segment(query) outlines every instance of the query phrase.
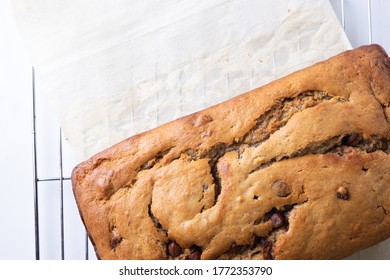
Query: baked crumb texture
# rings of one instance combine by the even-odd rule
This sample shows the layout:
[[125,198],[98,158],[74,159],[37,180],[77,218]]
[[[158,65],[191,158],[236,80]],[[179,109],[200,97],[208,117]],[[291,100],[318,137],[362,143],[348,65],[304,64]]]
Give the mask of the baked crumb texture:
[[128,139],[98,154],[75,168],[72,175],[73,189],[81,215],[99,258],[104,259],[340,259],[390,237],[390,170],[389,141],[390,59],[379,45],[370,45],[346,52],[230,100]]

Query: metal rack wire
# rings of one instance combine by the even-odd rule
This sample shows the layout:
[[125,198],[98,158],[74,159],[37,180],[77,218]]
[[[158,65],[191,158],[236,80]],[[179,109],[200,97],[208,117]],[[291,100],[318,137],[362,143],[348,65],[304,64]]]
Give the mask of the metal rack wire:
[[[61,127],[58,130],[59,136],[58,151],[59,155],[58,170],[58,177],[42,178],[38,176],[37,137],[36,119],[37,117],[36,110],[35,70],[32,67],[32,117],[33,121],[32,126],[33,164],[33,188],[34,210],[34,222],[35,226],[34,230],[35,234],[35,259],[38,260],[41,258],[40,253],[40,240],[39,217],[39,208],[38,197],[39,187],[42,182],[57,182],[60,192],[60,244],[60,250],[61,260],[65,260],[65,243],[64,228],[65,230],[64,221],[64,182],[72,180],[70,176],[65,176],[63,166],[63,146],[62,142],[63,140]],[[89,240],[87,232],[85,235],[85,260],[89,260]]]
[[[40,185],[45,182],[55,182],[59,189],[60,197],[60,244],[60,257],[63,261],[65,258],[65,242],[64,202],[64,182],[70,181],[70,174],[64,174],[63,163],[63,140],[61,128],[58,128],[58,131],[52,133],[59,133],[58,150],[59,155],[58,170],[58,176],[45,178],[39,176],[37,139],[39,132],[36,125],[36,103],[35,80],[35,73],[33,68],[32,71],[32,117],[33,121],[32,126],[33,166],[33,188],[34,210],[35,236],[35,257],[37,260],[41,259],[41,255],[40,250],[41,246],[40,242],[39,211],[38,195],[40,190]],[[346,28],[346,0],[330,0],[330,1],[334,8],[343,28],[346,32],[349,38],[348,30]],[[373,42],[372,31],[372,0],[366,0],[368,33],[368,37],[363,43],[367,43],[371,44]],[[84,257],[86,260],[90,259],[89,248],[89,241],[87,233],[85,233],[84,250]],[[351,6],[351,1],[347,3]]]

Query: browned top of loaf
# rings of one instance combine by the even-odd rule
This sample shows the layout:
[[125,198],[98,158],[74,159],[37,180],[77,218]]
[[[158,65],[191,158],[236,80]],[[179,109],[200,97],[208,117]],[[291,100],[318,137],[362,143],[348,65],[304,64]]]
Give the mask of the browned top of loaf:
[[200,257],[204,259],[227,258],[260,259],[264,258],[287,259],[326,259],[343,258],[358,250],[372,245],[390,236],[390,174],[389,139],[390,61],[381,46],[371,45],[346,52],[220,104],[132,137],[94,156],[75,168],[72,175],[73,189],[79,209],[99,257],[103,259],[159,259]]

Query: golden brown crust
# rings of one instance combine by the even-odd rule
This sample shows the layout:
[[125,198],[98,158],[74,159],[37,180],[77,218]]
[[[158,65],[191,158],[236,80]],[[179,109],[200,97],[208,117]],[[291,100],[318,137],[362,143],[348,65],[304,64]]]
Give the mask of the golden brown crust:
[[236,259],[333,259],[342,258],[390,237],[390,174],[389,138],[390,60],[379,45],[370,45],[346,52],[220,104],[127,139],[75,167],[72,174],[73,189],[79,210],[99,257],[103,259],[165,259],[169,258]]

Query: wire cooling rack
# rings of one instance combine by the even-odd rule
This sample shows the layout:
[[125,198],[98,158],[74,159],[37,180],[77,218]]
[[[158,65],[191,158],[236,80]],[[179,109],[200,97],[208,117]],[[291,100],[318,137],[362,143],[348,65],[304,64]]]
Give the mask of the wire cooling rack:
[[[96,259],[95,254],[91,252],[92,246],[77,214],[77,208],[71,194],[70,168],[65,166],[74,166],[75,164],[70,158],[61,130],[58,125],[45,126],[45,120],[55,119],[50,111],[45,110],[45,103],[37,102],[38,98],[36,94],[36,76],[32,68],[32,115],[33,122],[32,126],[33,166],[33,188],[35,235],[35,259]],[[390,11],[390,1],[382,0],[329,0],[333,7],[353,47],[366,44],[379,43],[390,52],[390,35],[386,35],[385,27],[390,25],[390,21],[386,17],[385,10]],[[48,157],[51,162],[57,162],[56,166],[47,166]],[[47,213],[53,214],[58,217],[51,221]],[[71,223],[67,221],[72,219],[79,219]],[[359,254],[355,257],[359,259]]]
[[[65,171],[63,161],[65,152],[63,146],[63,137],[61,128],[58,128],[58,131],[54,131],[50,130],[49,133],[56,134],[50,137],[50,141],[54,140],[56,142],[58,155],[57,160],[57,176],[46,177],[40,176],[39,169],[40,166],[38,158],[40,156],[44,156],[44,153],[38,153],[38,138],[45,135],[44,131],[37,130],[37,120],[41,115],[37,113],[36,91],[35,84],[35,72],[33,67],[32,69],[32,115],[33,122],[32,126],[33,164],[33,182],[34,216],[35,248],[35,259],[41,259],[41,248],[42,244],[41,240],[40,223],[41,217],[40,213],[41,209],[39,202],[40,192],[46,183],[51,183],[49,187],[53,187],[57,188],[59,196],[57,200],[59,209],[57,209],[59,213],[58,217],[59,225],[59,240],[57,240],[59,247],[59,251],[57,246],[49,245],[47,249],[49,251],[56,251],[54,256],[52,252],[47,254],[46,258],[54,258],[64,260],[65,258],[65,225],[64,204],[65,206],[64,191],[66,187],[68,191],[70,191],[71,186],[70,182],[71,178],[70,173]],[[90,259],[90,244],[88,235],[85,231],[84,236],[84,244],[82,244],[84,253],[84,259]],[[55,246],[58,250],[52,250]],[[50,211],[50,209],[46,209],[46,211]],[[80,253],[78,257],[80,259]]]

